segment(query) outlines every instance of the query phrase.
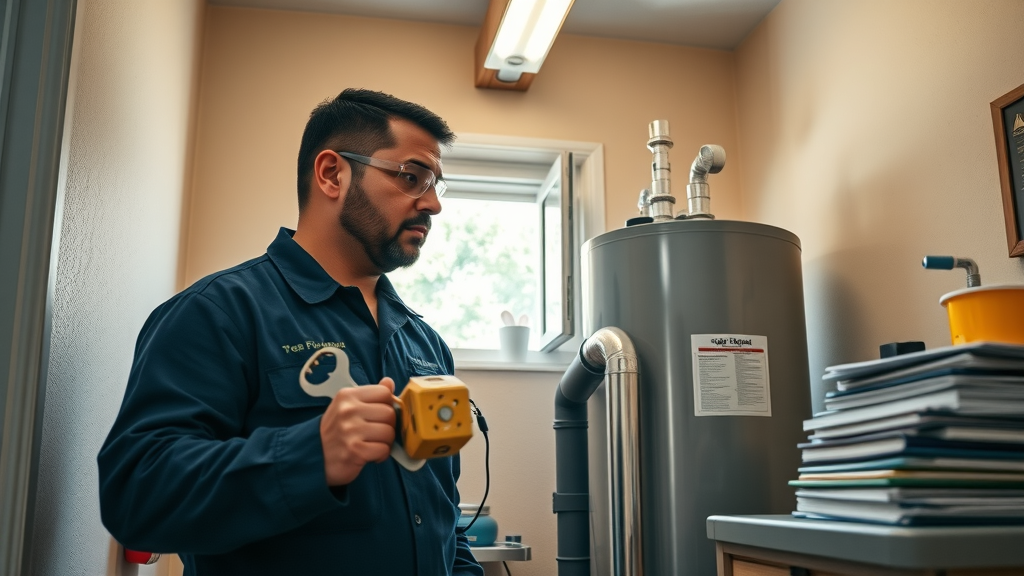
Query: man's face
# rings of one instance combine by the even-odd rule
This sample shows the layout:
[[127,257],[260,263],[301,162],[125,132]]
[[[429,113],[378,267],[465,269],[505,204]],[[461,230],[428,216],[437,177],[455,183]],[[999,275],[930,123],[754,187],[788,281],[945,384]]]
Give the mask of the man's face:
[[[433,188],[418,199],[407,196],[396,187],[394,173],[365,165],[360,181],[351,183],[344,202],[340,218],[341,226],[359,242],[374,265],[383,273],[413,264],[418,258],[431,226],[431,216],[440,212],[441,207]],[[414,124],[403,120],[391,120],[391,129],[396,142],[394,147],[375,151],[372,156],[400,163],[415,163],[427,167],[440,176],[440,154],[437,141],[425,131]]]

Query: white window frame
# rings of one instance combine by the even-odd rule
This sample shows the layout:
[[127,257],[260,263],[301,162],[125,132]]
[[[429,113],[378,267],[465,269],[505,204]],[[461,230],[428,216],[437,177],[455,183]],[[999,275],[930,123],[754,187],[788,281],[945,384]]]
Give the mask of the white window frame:
[[584,242],[605,231],[605,210],[603,145],[599,143],[466,133],[459,133],[452,149],[441,154],[444,159],[463,160],[498,160],[541,163],[550,163],[563,152],[573,153],[574,176],[573,197],[574,214],[573,279],[574,288],[573,315],[575,325],[574,336],[553,352],[528,351],[525,363],[512,363],[501,361],[498,350],[452,348],[456,369],[465,370],[564,371],[576,354],[583,341],[580,299],[580,248]]

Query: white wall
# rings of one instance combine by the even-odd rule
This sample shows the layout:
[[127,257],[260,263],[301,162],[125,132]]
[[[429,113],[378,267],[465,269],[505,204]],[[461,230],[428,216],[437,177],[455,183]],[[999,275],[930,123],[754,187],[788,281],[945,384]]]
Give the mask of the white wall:
[[71,124],[63,145],[67,168],[52,315],[52,333],[31,559],[31,574],[53,576],[107,574],[110,537],[100,523],[96,456],[121,403],[138,331],[152,308],[174,293],[178,269],[179,231],[186,180],[199,40],[205,5],[202,0],[79,0],[67,121]]
[[[940,295],[966,285],[963,272],[922,270],[921,257],[931,254],[971,257],[979,263],[983,284],[1024,282],[1022,260],[1008,257],[989,103],[1024,82],[1024,1],[1008,0],[784,0],[736,50],[738,119],[744,218],[788,228],[802,239],[811,376],[816,385],[826,365],[877,357],[880,343],[921,339],[929,348],[950,344],[945,312],[938,304]],[[813,397],[820,410],[822,391]]]

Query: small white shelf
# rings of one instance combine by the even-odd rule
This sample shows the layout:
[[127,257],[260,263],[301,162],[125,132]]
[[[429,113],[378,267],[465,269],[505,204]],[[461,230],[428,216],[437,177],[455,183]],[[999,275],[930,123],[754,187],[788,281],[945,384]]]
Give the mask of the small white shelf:
[[530,546],[515,542],[507,542],[497,541],[492,546],[480,547],[471,547],[474,556],[479,563],[509,561],[529,561],[532,557]]

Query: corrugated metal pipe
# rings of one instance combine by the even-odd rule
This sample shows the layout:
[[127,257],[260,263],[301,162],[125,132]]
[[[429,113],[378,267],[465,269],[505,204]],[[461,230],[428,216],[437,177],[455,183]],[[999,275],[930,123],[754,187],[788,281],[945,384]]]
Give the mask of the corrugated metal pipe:
[[586,340],[560,381],[555,395],[556,491],[553,496],[553,510],[557,515],[557,559],[559,576],[590,576],[588,443],[587,434],[587,401],[603,380],[607,383],[612,564],[613,576],[639,576],[643,574],[641,529],[640,484],[639,399],[638,395],[639,369],[634,346],[624,331],[614,327],[607,327],[599,330]]

